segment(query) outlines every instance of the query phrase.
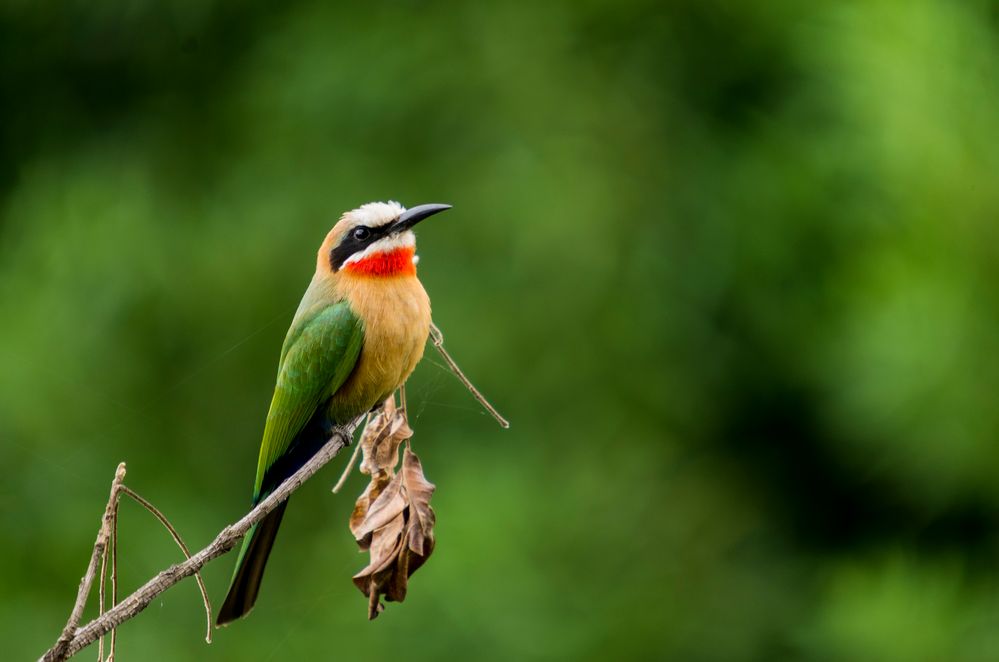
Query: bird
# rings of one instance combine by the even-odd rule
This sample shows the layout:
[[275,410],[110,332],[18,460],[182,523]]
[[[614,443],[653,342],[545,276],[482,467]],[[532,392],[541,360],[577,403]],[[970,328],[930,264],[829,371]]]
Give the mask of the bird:
[[[367,203],[342,215],[326,236],[317,253],[315,273],[295,313],[280,352],[275,387],[264,426],[253,492],[255,506],[305,463],[326,443],[336,426],[349,423],[382,403],[406,381],[423,355],[431,324],[430,300],[417,276],[414,225],[452,207],[446,204],[425,204],[407,209],[395,201]],[[256,602],[265,566],[287,505],[286,499],[250,530],[244,538],[228,592],[215,623],[221,627],[248,614]]]

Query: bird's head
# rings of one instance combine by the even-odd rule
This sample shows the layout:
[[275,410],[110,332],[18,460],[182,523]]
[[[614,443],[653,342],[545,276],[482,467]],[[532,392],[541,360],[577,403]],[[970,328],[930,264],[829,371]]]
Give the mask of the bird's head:
[[317,268],[320,273],[337,273],[342,271],[356,275],[391,276],[415,273],[415,235],[411,229],[423,219],[450,208],[447,204],[425,204],[407,210],[396,201],[369,203],[343,214],[338,222],[329,232],[319,251],[317,258]]

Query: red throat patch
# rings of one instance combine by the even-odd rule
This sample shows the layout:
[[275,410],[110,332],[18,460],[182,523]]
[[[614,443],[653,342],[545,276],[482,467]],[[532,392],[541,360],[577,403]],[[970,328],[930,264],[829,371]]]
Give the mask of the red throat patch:
[[416,275],[416,267],[413,262],[415,247],[404,247],[387,252],[379,252],[357,261],[345,265],[344,269],[348,272],[355,275],[384,276]]

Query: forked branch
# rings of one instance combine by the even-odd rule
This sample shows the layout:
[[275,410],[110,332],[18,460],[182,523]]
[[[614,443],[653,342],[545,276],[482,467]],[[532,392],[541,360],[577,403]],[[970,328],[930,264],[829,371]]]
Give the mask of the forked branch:
[[110,538],[113,507],[123,489],[124,463],[119,465],[112,487],[112,493],[90,562],[79,589],[76,602],[66,625],[56,643],[40,657],[41,662],[62,662],[145,609],[155,598],[183,579],[194,574],[210,561],[231,551],[249,530],[288,497],[348,445],[360,419],[348,425],[336,428],[328,441],[311,459],[241,519],[223,529],[210,544],[181,563],[176,564],[159,573],[130,595],[82,627],[78,626],[98,569],[98,565]]

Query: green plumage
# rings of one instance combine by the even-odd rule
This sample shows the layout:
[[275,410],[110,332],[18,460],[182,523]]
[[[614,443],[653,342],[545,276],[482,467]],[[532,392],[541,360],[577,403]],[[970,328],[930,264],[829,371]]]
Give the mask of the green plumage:
[[[263,434],[253,495],[253,503],[257,504],[310,457],[319,438],[335,425],[348,422],[328,420],[324,405],[349,377],[357,362],[363,342],[363,326],[347,302],[341,301],[328,305],[310,304],[314,290],[310,287],[286,337],[279,362],[278,375]],[[216,623],[222,625],[246,614],[253,607],[266,561],[285,508],[284,503],[251,530],[244,539],[230,588]]]
[[316,411],[317,407],[330,398],[349,376],[358,358],[363,338],[361,324],[346,302],[340,302],[319,310],[293,325],[286,338],[279,364],[277,381],[268,414],[259,456],[253,499],[259,501],[264,473],[274,462],[288,451],[290,444]]

